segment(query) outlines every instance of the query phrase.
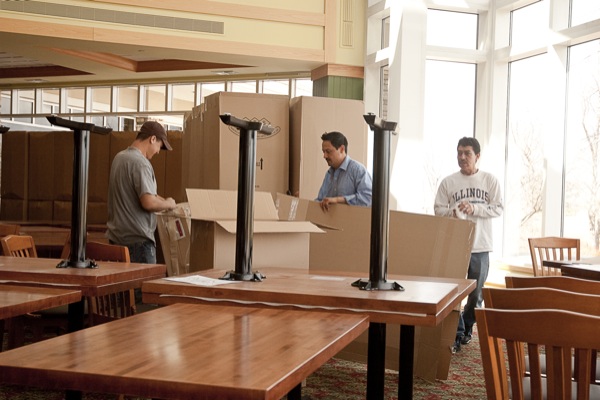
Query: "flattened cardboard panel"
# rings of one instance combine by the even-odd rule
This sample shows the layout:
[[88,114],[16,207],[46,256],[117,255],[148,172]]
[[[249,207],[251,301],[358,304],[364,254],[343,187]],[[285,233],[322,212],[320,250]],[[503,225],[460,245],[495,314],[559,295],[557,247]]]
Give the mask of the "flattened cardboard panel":
[[[22,131],[10,131],[2,135],[1,170],[1,195],[2,199],[14,199],[27,200],[28,196],[29,144],[29,136],[28,132]],[[14,208],[7,202],[7,208],[6,215],[23,215],[23,212],[17,212],[21,207]],[[15,219],[20,220],[21,218]]]
[[206,97],[202,116],[204,140],[203,147],[203,187],[210,189],[238,190],[238,165],[240,141],[239,129],[223,124],[218,115],[228,113],[239,119],[260,122],[271,125],[275,131],[269,135],[258,133],[256,142],[255,190],[269,192],[274,196],[279,192],[286,193],[289,189],[289,98],[284,95],[259,94],[227,92],[218,92]]
[[4,221],[26,221],[28,218],[28,205],[26,200],[5,198],[1,198],[0,201],[0,219]]
[[109,174],[111,161],[110,154],[110,135],[102,135],[93,133],[90,135],[89,158],[88,183],[88,202],[106,202],[108,198]]
[[38,221],[41,223],[51,223],[53,219],[53,201],[48,201],[30,200],[28,203],[28,221]]
[[173,149],[172,151],[160,151],[165,153],[165,178],[164,197],[172,197],[178,203],[184,202],[186,198],[183,173],[184,170],[182,160],[184,151],[183,146],[183,132],[179,131],[167,131],[168,139]]
[[367,166],[368,132],[368,127],[363,118],[365,113],[363,101],[356,100],[320,97],[303,96],[294,98],[290,102],[290,185],[291,193],[302,198],[315,199],[328,167],[322,156],[321,146],[322,142],[320,137],[323,133],[336,130],[343,133],[348,139],[348,154],[355,160]]
[[[28,191],[28,199],[37,201],[46,200],[53,201],[55,196],[54,187],[55,165],[54,141],[57,132],[39,132],[29,132],[29,156]],[[52,208],[50,205],[50,215]]]
[[[237,220],[237,192],[226,190],[186,189],[188,200],[190,206],[191,214],[193,219],[204,220]],[[254,192],[254,220],[269,220],[276,221],[278,218],[274,203],[270,193],[262,192]]]

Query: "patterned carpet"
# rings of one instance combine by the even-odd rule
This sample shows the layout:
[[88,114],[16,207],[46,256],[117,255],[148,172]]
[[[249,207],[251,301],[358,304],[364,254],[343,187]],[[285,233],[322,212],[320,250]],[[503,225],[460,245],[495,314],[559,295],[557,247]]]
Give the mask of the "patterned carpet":
[[[475,331],[473,341],[468,345],[462,347],[462,351],[452,356],[449,377],[446,381],[429,382],[419,378],[415,378],[414,392],[414,399],[433,400],[460,399],[477,399],[482,400],[486,398],[484,381],[477,336]],[[303,400],[362,400],[366,398],[366,368],[364,364],[351,362],[334,358],[309,377],[303,390]],[[51,391],[8,385],[0,385],[0,400],[62,400],[65,392],[57,391]],[[397,371],[387,371],[385,386],[385,400],[397,399],[397,383],[398,375]],[[116,400],[116,395],[96,394],[89,393],[83,395],[83,400]]]

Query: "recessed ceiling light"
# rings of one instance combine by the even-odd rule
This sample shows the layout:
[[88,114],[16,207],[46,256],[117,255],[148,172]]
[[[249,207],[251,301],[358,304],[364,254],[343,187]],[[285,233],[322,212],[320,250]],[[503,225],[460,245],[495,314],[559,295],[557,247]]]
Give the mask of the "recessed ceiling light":
[[237,72],[230,70],[226,70],[222,71],[212,71],[217,75],[223,75],[227,76],[228,75],[232,75],[237,74]]
[[34,83],[44,83],[49,81],[43,79],[37,78],[33,78],[35,79],[28,79],[24,80],[27,82]]

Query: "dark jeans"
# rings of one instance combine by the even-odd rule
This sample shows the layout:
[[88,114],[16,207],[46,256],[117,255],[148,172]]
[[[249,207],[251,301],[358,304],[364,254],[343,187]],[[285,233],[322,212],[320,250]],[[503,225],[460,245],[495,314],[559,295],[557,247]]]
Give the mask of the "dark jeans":
[[476,287],[473,292],[470,293],[467,299],[467,302],[460,316],[456,336],[461,337],[464,335],[471,335],[473,326],[475,323],[475,308],[480,308],[483,302],[482,289],[488,276],[489,268],[489,252],[484,252],[480,253],[472,253],[470,259],[467,279],[476,279]]
[[[135,263],[156,264],[156,248],[154,242],[147,240],[147,241],[135,243],[136,244],[127,245],[130,255],[130,261]],[[135,299],[136,303],[142,303],[142,294],[141,289],[135,289]],[[117,244],[119,243],[113,243],[111,240],[111,243]]]

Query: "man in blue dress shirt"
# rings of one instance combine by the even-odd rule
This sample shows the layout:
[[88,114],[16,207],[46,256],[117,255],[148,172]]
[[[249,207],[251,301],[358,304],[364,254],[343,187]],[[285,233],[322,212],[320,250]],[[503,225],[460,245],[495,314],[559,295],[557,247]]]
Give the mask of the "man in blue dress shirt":
[[325,176],[316,201],[319,201],[323,211],[328,211],[329,205],[337,203],[370,207],[372,195],[372,179],[366,168],[360,163],[354,160],[347,154],[348,142],[345,136],[341,132],[333,131],[321,135],[323,156],[330,168],[328,170]]

